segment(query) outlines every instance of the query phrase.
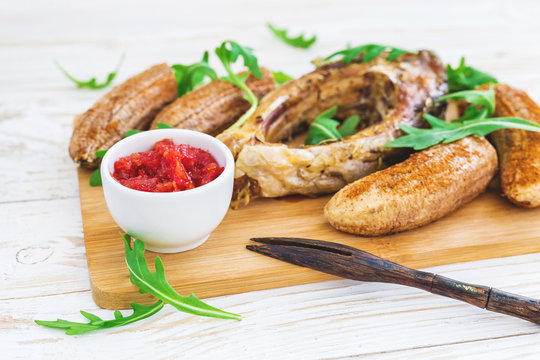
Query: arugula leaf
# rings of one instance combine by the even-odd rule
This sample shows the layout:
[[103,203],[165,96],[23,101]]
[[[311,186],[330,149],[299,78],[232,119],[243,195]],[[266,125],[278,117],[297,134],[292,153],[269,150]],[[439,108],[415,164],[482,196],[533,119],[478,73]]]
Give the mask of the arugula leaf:
[[416,150],[422,150],[435,145],[441,142],[445,143],[449,143],[471,135],[484,136],[496,130],[507,128],[515,128],[524,130],[540,132],[540,125],[518,118],[507,117],[489,118],[493,115],[495,108],[495,95],[493,87],[488,90],[467,90],[445,95],[436,101],[441,101],[451,99],[463,99],[470,103],[463,116],[448,123],[438,118],[428,114],[424,114],[424,118],[431,125],[431,129],[426,129],[414,128],[409,126],[401,125],[399,128],[407,134],[386,144],[385,147],[410,147]]
[[267,24],[268,27],[274,35],[285,43],[289,45],[294,47],[306,49],[312,46],[316,41],[316,36],[314,35],[309,39],[304,39],[304,34],[300,34],[299,36],[293,38],[287,35],[288,31],[284,29],[280,30],[276,28],[271,24]]
[[107,151],[108,150],[97,150],[95,153],[96,157],[101,158],[103,158]]
[[101,177],[100,168],[99,168],[95,170],[94,170],[90,176],[89,181],[89,185],[93,187],[100,186],[102,186],[102,181]]
[[[101,177],[100,168],[99,168],[95,170],[94,170],[91,175],[89,179],[89,185],[94,187],[98,186],[102,186],[102,181]],[[95,153],[96,157],[101,158],[103,158],[106,153],[109,150],[103,149],[101,150],[97,150]],[[140,130],[132,129],[125,132],[125,137],[128,137],[137,133],[138,133],[142,132]],[[158,128],[159,126],[162,123],[158,123]]]
[[456,123],[454,122],[460,123],[464,121],[465,120],[475,120],[484,119],[488,117],[488,113],[487,109],[483,108],[478,109],[480,108],[479,107],[473,104],[473,105],[468,107],[465,111],[464,115],[462,117],[451,120],[452,123]]
[[308,131],[308,135],[305,141],[305,145],[316,145],[324,141],[331,140],[336,140],[340,138],[340,134],[337,127],[340,123],[332,118],[337,111],[337,105],[319,114],[310,126]]
[[484,136],[496,130],[507,128],[515,128],[524,130],[540,132],[540,125],[518,118],[505,117],[499,118],[483,118],[455,123],[448,123],[429,114],[424,114],[424,117],[431,126],[431,129],[423,129],[400,125],[400,129],[407,134],[390,142],[385,145],[387,147],[410,147],[416,150],[422,150],[435,145],[441,142],[445,143],[449,143],[470,135]]
[[368,62],[379,56],[382,52],[386,50],[390,50],[385,60],[392,61],[397,59],[400,55],[413,52],[397,48],[384,45],[374,44],[368,44],[355,47],[347,47],[346,49],[338,51],[332,54],[325,58],[326,62],[336,56],[341,55],[343,56],[343,63],[347,64],[362,54],[363,54],[362,61],[364,63]]
[[135,134],[142,132],[142,131],[134,129],[132,129],[125,132],[125,137],[128,137]]
[[42,326],[64,330],[67,335],[77,335],[101,329],[123,326],[151,316],[159,311],[163,308],[163,302],[160,300],[149,306],[140,305],[135,303],[130,304],[133,310],[132,314],[126,317],[125,318],[119,310],[114,312],[114,319],[110,320],[104,320],[96,315],[83,311],[79,312],[90,321],[86,323],[69,321],[61,319],[57,319],[56,321],[49,321],[35,320],[35,323]]
[[[102,182],[100,168],[98,167],[97,169],[93,171],[89,179],[89,185],[93,187],[100,186],[102,186]],[[108,150],[97,150],[95,153],[96,157],[101,158],[103,158],[107,151]]]
[[459,66],[454,69],[449,65],[447,65],[447,73],[449,89],[450,92],[473,89],[480,85],[488,83],[498,83],[497,79],[489,74],[480,71],[465,64],[465,58],[462,56]]
[[240,88],[245,94],[245,98],[251,105],[247,112],[242,115],[228,130],[234,129],[242,125],[254,112],[258,105],[258,99],[249,88],[244,81],[247,79],[248,74],[244,74],[244,76],[234,74],[230,66],[237,61],[240,56],[244,59],[244,64],[255,77],[262,78],[262,73],[258,64],[258,59],[252,54],[252,49],[248,47],[244,47],[233,41],[225,41],[214,51],[222,63],[228,75],[222,79]]
[[468,90],[457,92],[452,93],[441,97],[436,100],[437,102],[446,100],[451,99],[462,99],[472,104],[474,104],[483,108],[486,109],[488,118],[494,113],[495,109],[495,93],[493,87],[488,90]]
[[78,88],[85,88],[95,90],[101,89],[106,87],[110,85],[115,78],[117,74],[119,69],[123,62],[126,54],[122,54],[118,64],[114,71],[109,73],[105,82],[101,83],[98,83],[95,77],[94,77],[87,81],[78,80],[71,75],[60,65],[58,61],[54,61],[56,65],[63,74],[70,80],[76,84]]
[[404,54],[410,53],[412,52],[403,49],[395,48],[391,47],[393,48],[390,48],[390,51],[386,59],[386,60],[390,61],[394,61],[395,60],[400,56]]
[[290,76],[280,71],[278,72],[272,72],[274,79],[275,83],[278,85],[280,85],[289,81],[293,80],[293,77]]
[[144,243],[138,239],[134,239],[133,250],[131,247],[131,236],[125,233],[123,236],[125,247],[126,259],[126,263],[130,273],[130,281],[140,289],[139,293],[148,293],[181,311],[197,315],[226,319],[242,320],[239,315],[223,311],[207,304],[199,300],[193,293],[188,297],[184,297],[178,294],[170,285],[166,280],[162,260],[158,257],[155,258],[155,273],[150,272],[146,261],[144,257]]
[[193,90],[204,81],[205,77],[207,77],[213,80],[217,79],[217,73],[209,66],[208,61],[209,55],[206,50],[201,61],[190,65],[176,64],[171,66],[177,82],[178,98]]
[[125,318],[119,310],[114,312],[114,320],[104,320],[96,315],[83,311],[79,312],[90,321],[86,323],[75,322],[59,319],[52,321],[34,320],[38,325],[65,330],[67,335],[77,335],[96,330],[123,326],[151,316],[161,310],[166,302],[181,311],[197,315],[226,319],[242,320],[239,315],[223,311],[206,304],[192,294],[188,297],[180,296],[169,284],[165,278],[163,265],[160,258],[156,256],[155,263],[156,272],[151,273],[144,257],[144,243],[136,238],[132,250],[131,245],[131,236],[124,233],[125,257],[130,275],[130,281],[139,288],[139,293],[149,293],[159,299],[156,303],[146,306],[134,303],[130,304],[133,310],[132,314]]
[[230,66],[237,61],[239,57],[243,57],[244,64],[256,78],[261,79],[262,77],[262,73],[258,64],[258,60],[253,54],[253,50],[249,47],[244,47],[233,41],[225,41],[214,51],[223,64],[229,76],[225,79],[235,85],[237,84],[233,83],[237,80],[237,76],[231,70]]
[[158,129],[173,129],[174,127],[165,123],[160,122],[159,121],[156,125]]
[[356,132],[356,128],[359,123],[360,119],[358,115],[354,115],[349,117],[348,117],[339,128],[338,130],[342,137],[353,136]]
[[359,122],[359,117],[357,114],[346,119],[338,130],[339,122],[333,119],[333,117],[337,111],[337,105],[320,114],[313,122],[308,129],[308,135],[305,141],[305,145],[317,145],[323,142],[335,140],[352,135],[357,131],[355,129]]

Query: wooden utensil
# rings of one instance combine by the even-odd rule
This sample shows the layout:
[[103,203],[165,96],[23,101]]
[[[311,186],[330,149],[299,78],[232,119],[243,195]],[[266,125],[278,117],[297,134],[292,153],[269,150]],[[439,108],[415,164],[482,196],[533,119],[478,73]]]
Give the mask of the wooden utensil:
[[262,245],[246,245],[249,250],[294,264],[342,277],[361,281],[394,283],[418,288],[436,294],[459,300],[484,309],[520,318],[540,324],[540,301],[535,299],[509,293],[490,287],[462,282],[431,273],[408,268],[355,248],[337,243],[299,238],[273,237],[250,239]]

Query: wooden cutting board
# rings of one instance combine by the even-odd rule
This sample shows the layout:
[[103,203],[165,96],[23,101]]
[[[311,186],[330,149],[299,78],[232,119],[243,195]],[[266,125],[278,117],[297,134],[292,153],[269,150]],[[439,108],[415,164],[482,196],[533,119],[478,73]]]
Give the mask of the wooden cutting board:
[[[175,254],[159,254],[164,263],[166,278],[175,289],[184,296],[195,293],[199,298],[203,298],[329,280],[335,277],[308,269],[292,265],[245,250],[250,237],[283,236],[305,237],[343,243],[410,267],[419,268],[437,265],[536,252],[540,251],[540,209],[530,210],[515,208],[491,190],[441,220],[419,229],[389,236],[369,238],[350,235],[336,231],[325,220],[322,210],[329,197],[313,198],[293,197],[278,199],[257,199],[244,208],[229,211],[224,220],[203,245],[191,251]],[[124,249],[119,229],[108,212],[101,187],[91,187],[87,184],[91,172],[79,169],[79,186],[88,265],[93,296],[97,305],[109,309],[128,308],[130,302],[149,304],[155,300],[147,294],[139,294],[136,287],[130,283],[128,271],[124,261]],[[157,254],[147,251],[146,258],[152,270],[154,261]]]

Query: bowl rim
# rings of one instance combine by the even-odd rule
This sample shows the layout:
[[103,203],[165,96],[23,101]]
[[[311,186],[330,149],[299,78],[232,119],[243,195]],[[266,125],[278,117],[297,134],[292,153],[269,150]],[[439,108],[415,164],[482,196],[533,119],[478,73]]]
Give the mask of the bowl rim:
[[[184,197],[193,196],[219,186],[223,186],[228,176],[234,175],[234,166],[235,164],[233,156],[229,148],[222,142],[216,138],[207,134],[193,130],[183,129],[152,129],[135,134],[124,138],[116,143],[107,151],[102,160],[100,166],[100,170],[103,183],[111,184],[114,189],[118,191],[122,191],[134,196],[147,197],[156,197],[160,198],[169,197]],[[208,183],[192,189],[173,192],[149,192],[132,189],[123,185],[115,179],[108,170],[108,165],[112,162],[117,161],[120,157],[113,158],[114,153],[119,151],[123,146],[131,145],[149,136],[153,136],[158,132],[163,133],[161,139],[156,140],[156,142],[167,138],[172,137],[176,134],[181,133],[185,135],[199,139],[203,142],[215,144],[225,158],[225,164],[223,172],[216,178]],[[215,157],[216,153],[209,150],[202,149],[209,152]],[[193,146],[201,148],[205,146],[204,145]],[[173,142],[177,143],[173,138]]]

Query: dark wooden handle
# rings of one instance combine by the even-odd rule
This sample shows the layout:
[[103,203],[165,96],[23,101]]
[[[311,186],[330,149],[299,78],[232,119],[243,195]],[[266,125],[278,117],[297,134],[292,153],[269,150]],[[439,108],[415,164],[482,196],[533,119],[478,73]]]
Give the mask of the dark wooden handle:
[[[408,268],[370,254],[359,251],[354,254],[356,262],[354,266],[350,268],[346,277],[366,281],[376,281],[392,283],[415,287],[433,293],[465,302],[480,308],[524,319],[536,323],[540,323],[540,300],[509,293],[486,286],[467,283],[431,273]],[[338,271],[333,274],[340,275]]]
[[285,238],[264,238],[272,243],[254,246],[248,245],[248,249],[292,263],[346,278],[363,281],[393,283],[418,288],[439,295],[448,297],[465,302],[483,309],[521,318],[536,323],[540,323],[540,300],[529,298],[480,285],[476,285],[458,281],[428,272],[416,270],[400,265],[366,252],[339,244],[307,239]]
[[498,289],[480,285],[475,285],[461,282],[451,279],[436,275],[433,280],[432,293],[463,301],[481,308],[491,311],[524,319],[536,323],[540,323],[540,300],[535,299],[506,292]]
[[458,281],[438,275],[434,275],[430,292],[439,295],[448,297],[465,302],[483,309],[486,307],[488,300],[490,291],[490,287],[479,285],[475,285]]
[[540,323],[540,301],[535,299],[505,292],[498,289],[492,288],[486,307],[486,309],[492,311],[524,319],[536,323]]
[[[431,289],[429,291],[434,294],[440,295],[465,302],[483,309],[524,319],[536,323],[540,323],[540,300],[505,292],[501,290],[481,285],[476,285],[458,281],[438,275],[433,274]],[[425,289],[425,285],[416,286],[411,281],[409,285]]]

